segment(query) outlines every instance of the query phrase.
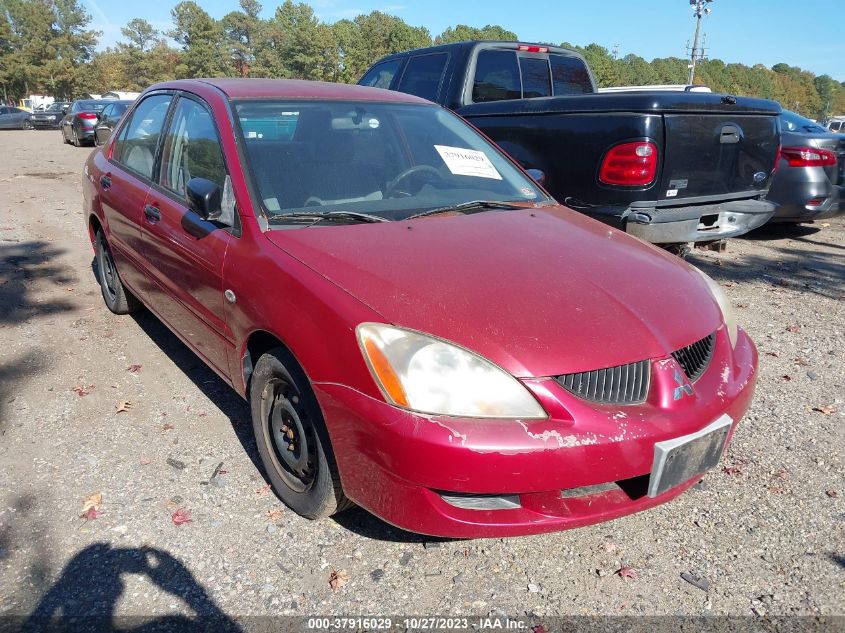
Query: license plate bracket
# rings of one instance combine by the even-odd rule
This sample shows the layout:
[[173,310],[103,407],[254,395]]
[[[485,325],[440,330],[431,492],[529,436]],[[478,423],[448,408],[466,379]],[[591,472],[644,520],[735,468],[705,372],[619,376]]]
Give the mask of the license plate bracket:
[[716,466],[721,458],[733,420],[726,413],[699,431],[691,434],[655,443],[653,467],[650,475],[648,496],[654,498],[697,475],[702,474]]

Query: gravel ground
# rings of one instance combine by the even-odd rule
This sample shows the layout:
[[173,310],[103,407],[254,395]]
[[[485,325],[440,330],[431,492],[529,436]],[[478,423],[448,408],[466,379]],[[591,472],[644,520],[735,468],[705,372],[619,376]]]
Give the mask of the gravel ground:
[[[88,151],[61,144],[58,132],[3,132],[7,155],[0,166],[0,488],[0,615],[68,613],[134,615],[223,614],[233,617],[274,614],[618,614],[845,615],[845,441],[845,217],[812,226],[770,228],[730,242],[727,252],[695,251],[690,259],[722,283],[760,350],[761,366],[757,396],[720,467],[678,500],[649,511],[592,527],[535,537],[465,541],[433,541],[394,529],[361,510],[313,523],[288,512],[265,486],[252,440],[247,406],[151,315],[115,317],[104,307],[92,270],[92,251],[84,230],[80,175]],[[103,495],[95,518],[83,519],[84,500],[96,492]],[[176,526],[172,517],[179,510],[192,521]],[[624,567],[634,570],[630,579],[616,573]],[[701,577],[696,587],[681,576]],[[330,586],[333,571],[341,580]]]

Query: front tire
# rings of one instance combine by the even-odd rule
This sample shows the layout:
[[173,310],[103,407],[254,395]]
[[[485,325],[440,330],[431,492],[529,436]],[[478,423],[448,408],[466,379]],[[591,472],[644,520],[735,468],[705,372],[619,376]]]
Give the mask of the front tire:
[[26,119],[22,122],[21,129],[24,130],[33,130],[34,128],[30,120]]
[[109,247],[102,231],[98,231],[96,235],[96,257],[99,280],[104,301],[111,312],[121,315],[138,311],[142,306],[138,299],[124,286],[120,278]]
[[299,515],[311,519],[326,517],[347,509],[353,505],[344,495],[332,449],[321,411],[306,375],[291,354],[280,346],[261,356],[255,366],[251,379],[249,393],[254,433],[259,453],[271,485],[281,500]]

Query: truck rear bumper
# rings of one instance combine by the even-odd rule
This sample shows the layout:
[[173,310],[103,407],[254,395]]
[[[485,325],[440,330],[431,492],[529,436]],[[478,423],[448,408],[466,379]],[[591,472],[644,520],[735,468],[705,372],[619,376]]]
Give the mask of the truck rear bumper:
[[672,207],[630,208],[626,214],[625,230],[630,234],[653,243],[671,243],[709,241],[738,236],[761,226],[771,219],[777,208],[776,204],[763,200],[751,199],[684,207]]

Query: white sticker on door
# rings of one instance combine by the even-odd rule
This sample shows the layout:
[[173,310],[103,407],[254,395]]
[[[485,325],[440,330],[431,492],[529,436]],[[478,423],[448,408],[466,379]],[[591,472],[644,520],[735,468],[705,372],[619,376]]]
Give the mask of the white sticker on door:
[[446,146],[434,145],[436,149],[452,174],[457,175],[478,177],[491,179],[502,180],[501,176],[493,164],[484,152],[480,151]]

